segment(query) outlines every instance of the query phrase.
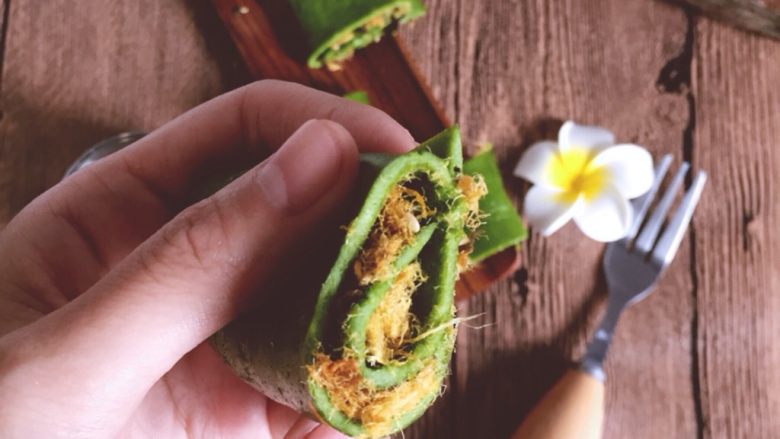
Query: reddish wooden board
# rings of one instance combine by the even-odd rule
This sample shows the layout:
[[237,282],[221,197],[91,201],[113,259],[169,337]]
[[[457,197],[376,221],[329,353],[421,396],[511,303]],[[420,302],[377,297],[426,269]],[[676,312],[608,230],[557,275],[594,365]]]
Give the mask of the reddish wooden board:
[[[279,79],[297,82],[339,95],[360,89],[367,93],[372,104],[388,113],[411,132],[415,139],[424,140],[451,124],[433,98],[427,85],[422,81],[401,40],[394,35],[386,36],[381,41],[361,50],[338,71],[308,68],[305,64],[306,40],[285,0],[211,0],[255,79]],[[462,275],[456,290],[457,299],[462,300],[486,289],[493,283],[512,274],[520,265],[519,252],[514,248],[509,248],[477,265]]]

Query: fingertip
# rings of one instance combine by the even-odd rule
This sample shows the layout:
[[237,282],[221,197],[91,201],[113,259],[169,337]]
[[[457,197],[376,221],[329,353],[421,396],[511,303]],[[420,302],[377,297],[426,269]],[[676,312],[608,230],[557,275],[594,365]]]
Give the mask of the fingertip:
[[402,130],[399,134],[399,138],[397,144],[399,153],[405,153],[410,151],[416,147],[417,143],[409,130],[403,127]]
[[245,136],[259,144],[274,146],[280,144],[308,120],[328,120],[337,123],[346,129],[354,139],[360,152],[373,152],[398,154],[406,152],[414,148],[416,143],[410,132],[384,111],[375,107],[348,100],[323,91],[315,90],[298,84],[275,80],[263,80],[244,87],[242,92],[244,105],[242,115],[245,121]]
[[404,141],[405,146],[407,151],[408,151],[414,148],[418,145],[417,141],[414,138],[411,133],[408,129],[404,128],[404,131],[406,139]]
[[264,164],[257,168],[255,181],[262,189],[267,201],[273,206],[289,214],[296,214],[310,211],[316,205],[321,204],[323,199],[329,200],[325,204],[331,204],[344,195],[356,172],[357,162],[357,146],[351,134],[337,123],[326,120],[313,119],[303,123],[272,157]]
[[409,151],[415,148],[417,143],[409,130],[404,127],[389,115],[375,108],[370,108],[371,112],[370,119],[374,119],[374,123],[366,123],[365,126],[373,127],[373,132],[369,134],[373,136],[372,142],[364,148],[364,145],[358,145],[363,149],[370,150],[373,152],[384,152],[397,154],[401,154]]

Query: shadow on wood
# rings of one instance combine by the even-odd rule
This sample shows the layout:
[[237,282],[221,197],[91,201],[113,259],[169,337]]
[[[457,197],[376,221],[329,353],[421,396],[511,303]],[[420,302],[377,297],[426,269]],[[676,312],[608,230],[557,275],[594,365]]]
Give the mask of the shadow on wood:
[[306,65],[308,52],[310,48],[309,43],[305,37],[306,33],[301,26],[288,0],[256,0],[264,10],[268,16],[270,25],[279,42],[281,48],[294,60],[302,65]]
[[120,121],[110,125],[94,119],[71,108],[58,108],[54,106],[41,108],[31,103],[24,96],[18,95],[12,90],[6,90],[5,102],[13,102],[4,115],[3,121],[8,127],[6,132],[13,134],[14,142],[27,146],[7,158],[12,161],[8,167],[25,172],[16,172],[16,180],[10,187],[14,189],[9,195],[9,210],[14,215],[36,197],[60,181],[69,165],[92,145],[104,139],[133,128],[126,126]]
[[[529,125],[521,127],[518,137],[522,139],[521,143],[518,147],[506,148],[509,154],[506,158],[500,163],[503,177],[505,182],[521,182],[522,180],[512,175],[512,172],[516,164],[528,148],[535,143],[540,141],[547,140],[557,141],[558,135],[558,131],[565,121],[557,118],[543,116],[533,120]],[[511,184],[504,183],[508,186]]]
[[[408,437],[493,438],[508,438],[541,398],[570,367],[576,366],[569,353],[575,351],[575,345],[583,333],[588,333],[593,317],[602,310],[605,299],[606,284],[603,272],[599,264],[596,286],[593,291],[579,307],[563,330],[549,341],[535,341],[513,351],[495,351],[483,368],[470,373],[465,384],[460,386],[451,379],[446,393],[426,415],[426,422],[422,422],[408,430]],[[524,283],[522,268],[515,277],[515,282]],[[469,416],[447,416],[443,413],[461,413]],[[519,293],[524,295],[522,284]]]
[[254,81],[230,36],[220,19],[211,3],[207,0],[186,0],[194,22],[205,41],[208,52],[216,60],[226,91]]

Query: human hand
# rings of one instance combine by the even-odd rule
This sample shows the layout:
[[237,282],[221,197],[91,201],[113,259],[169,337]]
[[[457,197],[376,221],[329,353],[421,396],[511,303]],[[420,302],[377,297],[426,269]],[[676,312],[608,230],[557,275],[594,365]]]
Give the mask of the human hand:
[[[204,340],[232,319],[253,295],[264,293],[263,286],[288,251],[338,207],[347,194],[356,173],[358,151],[404,152],[415,145],[409,133],[381,111],[291,83],[263,81],[223,95],[190,111],[128,147],[77,172],[31,202],[0,232],[0,437],[217,437],[330,438],[342,435],[264,397],[237,378]],[[199,182],[247,164],[257,165],[213,195],[187,208],[187,200]]]

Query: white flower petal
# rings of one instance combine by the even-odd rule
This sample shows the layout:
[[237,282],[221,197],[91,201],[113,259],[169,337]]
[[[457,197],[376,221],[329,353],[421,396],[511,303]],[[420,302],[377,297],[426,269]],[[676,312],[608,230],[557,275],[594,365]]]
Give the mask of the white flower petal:
[[579,200],[573,203],[566,202],[561,199],[559,191],[542,186],[534,186],[527,192],[524,202],[524,215],[530,225],[540,232],[542,235],[547,236],[556,231],[570,220],[580,209],[582,202]]
[[649,152],[640,146],[631,144],[620,144],[605,149],[597,154],[591,162],[591,166],[604,166],[608,171],[611,184],[627,199],[632,199],[640,196],[649,190],[654,178],[653,159]]
[[541,141],[532,145],[525,151],[515,167],[513,174],[519,177],[524,178],[535,184],[553,187],[548,177],[545,172],[551,160],[555,160],[559,146],[554,141]]
[[571,121],[566,121],[560,129],[558,135],[559,150],[564,151],[573,146],[576,146],[587,149],[601,149],[615,143],[614,134],[606,129],[594,126],[579,125]]
[[615,187],[607,186],[596,198],[584,202],[582,209],[575,213],[574,220],[583,233],[592,239],[603,242],[611,242],[625,237],[633,217],[633,210],[630,204],[619,192]]

